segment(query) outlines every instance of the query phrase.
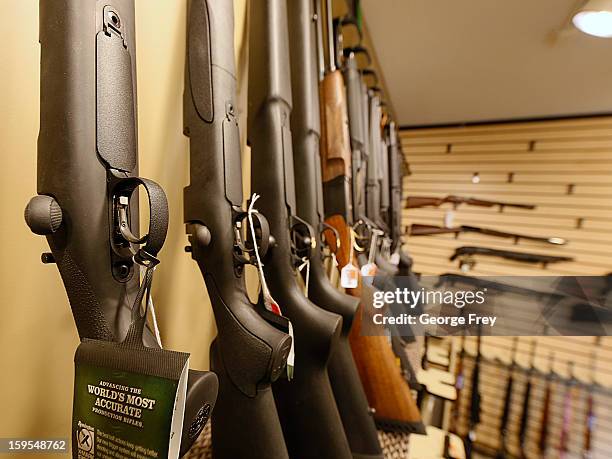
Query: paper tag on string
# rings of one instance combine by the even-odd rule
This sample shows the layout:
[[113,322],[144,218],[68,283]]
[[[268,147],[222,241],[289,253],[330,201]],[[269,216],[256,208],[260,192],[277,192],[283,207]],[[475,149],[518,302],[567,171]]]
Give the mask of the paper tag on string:
[[373,263],[368,263],[362,266],[361,269],[361,275],[364,276],[375,276],[378,268],[376,264],[372,262]]
[[352,289],[353,288],[357,288],[358,284],[359,274],[360,272],[358,268],[351,264],[346,264],[341,270],[341,287],[346,288]]
[[390,263],[396,266],[399,265],[400,259],[400,254],[397,252],[395,252],[390,256],[389,261]]
[[[269,311],[277,315],[282,316],[282,310],[271,294],[267,285],[263,268],[256,241],[256,234],[252,216],[255,211],[254,206],[255,202],[259,199],[259,195],[255,193],[252,197],[247,213],[250,231],[253,242],[257,271],[259,276],[265,308]],[[287,376],[290,381],[292,379],[294,372],[295,350],[295,339],[292,325],[290,320],[287,317],[290,338],[291,336],[291,346],[289,354],[287,358]]]

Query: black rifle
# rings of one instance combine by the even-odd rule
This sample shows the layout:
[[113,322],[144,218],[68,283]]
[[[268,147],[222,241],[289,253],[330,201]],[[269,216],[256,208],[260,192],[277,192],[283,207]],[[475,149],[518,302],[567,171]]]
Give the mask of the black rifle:
[[401,247],[402,223],[402,173],[403,156],[401,152],[401,147],[398,141],[397,129],[394,121],[391,121],[387,126],[389,143],[388,148],[388,157],[390,181],[390,203],[388,220],[389,232],[389,236],[392,242],[390,249],[392,253]]
[[[582,452],[582,459],[591,459],[592,457],[593,436],[596,422],[595,405],[593,392],[596,385],[596,366],[597,362],[596,353],[594,350],[591,357],[591,381],[588,387],[588,392],[586,402],[586,415],[584,425],[584,434]],[[601,344],[601,337],[596,337],[594,345],[598,348]]]
[[189,0],[188,16],[186,69],[183,102],[185,134],[190,138],[190,183],[184,192],[184,214],[190,244],[187,248],[201,269],[211,301],[219,333],[211,346],[211,366],[220,379],[219,396],[212,423],[213,453],[216,458],[289,458],[270,385],[283,373],[291,343],[289,335],[266,321],[249,301],[244,281],[244,266],[252,260],[255,243],[263,256],[269,243],[268,226],[264,216],[257,213],[251,214],[259,234],[255,242],[243,229],[248,223],[247,213],[241,208],[243,199],[238,124],[235,111],[236,80],[235,76],[232,3],[224,0]]
[[535,370],[535,360],[537,341],[534,339],[532,343],[531,360],[530,367],[527,374],[527,381],[523,397],[521,416],[519,424],[519,444],[521,453],[521,457],[525,458],[527,457],[526,448],[528,434],[528,430],[530,414],[530,404],[532,387],[533,385],[532,376]]
[[261,196],[259,206],[268,219],[274,242],[264,260],[265,275],[269,280],[271,293],[286,312],[294,327],[296,344],[295,375],[292,381],[280,380],[274,386],[274,395],[290,457],[312,457],[351,458],[351,453],[327,374],[327,363],[338,342],[343,318],[318,307],[308,300],[297,283],[295,269],[312,247],[312,239],[306,240],[315,231],[305,222],[296,217],[296,207],[290,118],[292,105],[286,0],[255,0],[251,3],[250,38],[248,137],[252,150],[252,190]]
[[[51,251],[42,255],[43,263],[56,263],[64,283],[80,339],[122,341],[131,322],[131,309],[140,286],[139,262],[157,263],[155,256],[164,243],[168,220],[167,202],[163,190],[154,182],[138,177],[137,150],[135,36],[134,0],[110,0],[102,4],[92,1],[59,0],[40,3],[41,83],[41,113],[38,146],[38,195],[26,207],[26,221],[34,233],[46,235]],[[207,421],[215,401],[217,390],[217,378],[213,373],[190,370],[181,451],[183,455],[195,440]],[[136,236],[139,225],[137,190],[142,185],[149,197],[151,219],[147,236]],[[149,347],[160,347],[153,333],[145,327],[144,344]]]
[[565,239],[557,237],[541,237],[525,235],[514,233],[490,229],[464,225],[457,227],[444,227],[432,225],[416,224],[411,224],[405,231],[411,236],[426,236],[436,234],[455,234],[457,237],[459,233],[477,233],[494,237],[514,239],[517,244],[521,239],[557,245],[565,245],[568,241]]
[[[480,255],[500,258],[534,264],[540,263],[545,267],[550,263],[568,262],[575,260],[569,257],[544,255],[540,254],[520,252],[493,249],[484,247],[468,246],[464,246],[456,249],[454,253],[449,259],[451,261],[464,256]],[[461,260],[461,265],[471,265],[467,260]]]
[[481,403],[480,384],[480,373],[481,351],[481,336],[479,332],[477,339],[477,349],[475,361],[471,376],[472,387],[471,388],[470,402],[468,424],[468,433],[464,441],[465,445],[466,458],[471,459],[472,457],[473,445],[476,440],[476,430],[477,426],[480,422],[481,410],[480,401]]
[[[332,285],[326,274],[323,259],[321,234],[327,227],[324,223],[323,193],[319,147],[320,142],[319,91],[317,71],[316,32],[313,17],[315,13],[312,0],[293,0],[288,2],[293,106],[291,117],[291,125],[293,144],[293,156],[295,169],[296,205],[297,215],[316,230],[313,234],[316,244],[308,261],[309,273],[306,277],[309,299],[327,310],[343,316],[342,333],[336,349],[330,359],[328,367],[332,388],[352,453],[356,457],[383,458],[374,423],[352,354],[348,338],[355,313],[359,304],[359,299],[341,292]],[[321,14],[316,14],[317,20],[321,21]]]
[[499,430],[500,432],[500,447],[496,455],[496,459],[506,459],[508,452],[507,445],[508,425],[510,414],[512,407],[512,396],[514,388],[514,372],[516,365],[516,356],[518,345],[518,337],[515,337],[513,341],[512,359],[509,368],[509,373],[505,391],[504,401],[500,424]]

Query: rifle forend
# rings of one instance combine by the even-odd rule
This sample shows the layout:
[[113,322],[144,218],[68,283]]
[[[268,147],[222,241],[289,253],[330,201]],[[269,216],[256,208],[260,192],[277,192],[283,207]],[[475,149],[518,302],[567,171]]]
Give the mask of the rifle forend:
[[[122,341],[131,322],[131,309],[140,286],[138,265],[134,263],[133,256],[138,246],[146,243],[143,248],[154,256],[164,243],[168,214],[165,193],[156,183],[137,177],[136,93],[134,7],[133,0],[108,0],[102,4],[91,0],[40,1],[41,85],[41,112],[38,145],[38,195],[31,200],[26,210],[26,222],[35,233],[46,235],[52,254],[43,254],[43,262],[56,262],[65,287],[80,338],[114,341]],[[205,425],[216,398],[217,378],[213,373],[190,370],[181,450],[184,454]],[[137,193],[132,192],[142,185],[149,195],[151,219],[148,238],[134,235],[139,226]],[[145,327],[143,341],[147,347],[160,347],[152,332]]]
[[291,381],[281,380],[274,384],[274,394],[287,446],[291,457],[351,458],[351,454],[331,388],[327,371],[327,361],[337,345],[342,325],[342,317],[315,306],[304,295],[295,278],[295,260],[290,233],[296,210],[293,162],[292,139],[289,125],[292,101],[290,79],[286,0],[253,0],[251,5],[250,36],[248,136],[252,149],[252,190],[262,196],[257,205],[268,218],[275,242],[264,259],[264,270],[272,294],[293,325],[296,343],[295,374]]
[[184,192],[184,216],[190,241],[189,250],[202,271],[217,323],[218,334],[211,347],[211,364],[220,381],[219,395],[212,426],[214,458],[266,458],[287,459],[288,455],[271,388],[271,382],[277,379],[285,368],[292,338],[262,318],[247,298],[243,269],[256,243],[264,254],[269,236],[265,216],[255,214],[261,234],[261,240],[249,242],[251,247],[241,243],[240,226],[246,224],[246,214],[241,207],[243,199],[238,126],[235,111],[236,76],[235,76],[232,3],[224,0],[190,0],[188,11],[187,49],[184,97],[184,130],[190,141],[190,183]]

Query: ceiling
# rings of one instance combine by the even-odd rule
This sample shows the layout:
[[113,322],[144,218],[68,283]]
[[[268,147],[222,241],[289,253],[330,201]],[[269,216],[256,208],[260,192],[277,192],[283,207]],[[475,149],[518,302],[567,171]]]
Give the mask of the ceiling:
[[612,39],[589,37],[567,23],[578,0],[361,0],[364,19],[372,41],[396,115],[401,125],[424,125],[563,116],[582,114],[612,113]]

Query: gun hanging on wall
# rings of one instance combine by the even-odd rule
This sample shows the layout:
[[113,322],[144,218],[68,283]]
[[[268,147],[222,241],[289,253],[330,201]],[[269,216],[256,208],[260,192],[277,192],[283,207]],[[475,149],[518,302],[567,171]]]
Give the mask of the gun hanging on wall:
[[328,360],[337,347],[342,327],[342,318],[315,305],[306,298],[296,279],[296,267],[309,257],[316,239],[312,238],[313,227],[296,216],[296,205],[290,121],[292,102],[289,59],[286,0],[254,0],[251,5],[250,36],[248,138],[252,149],[252,190],[262,197],[257,203],[268,219],[274,242],[264,259],[264,273],[269,282],[271,294],[285,311],[294,329],[296,352],[294,378],[290,381],[278,380],[273,389],[286,443],[291,457],[312,457],[351,458],[351,453],[331,387],[327,370]]
[[317,244],[312,248],[305,272],[305,279],[308,297],[317,305],[342,316],[343,320],[342,332],[336,348],[329,361],[328,371],[332,388],[353,457],[383,458],[375,426],[351,351],[348,337],[359,302],[358,298],[342,293],[331,284],[324,267],[321,234],[326,228],[324,221],[323,189],[321,172],[320,145],[320,117],[317,63],[316,27],[320,27],[321,17],[319,0],[316,15],[317,21],[313,23],[315,13],[312,0],[293,0],[288,2],[293,106],[291,116],[295,178],[297,215],[315,230],[311,236]]
[[554,362],[554,354],[551,352],[549,356],[549,370],[546,379],[546,384],[543,402],[542,414],[540,424],[540,433],[538,439],[538,449],[542,457],[547,457],[549,437],[549,426],[550,416],[553,400],[553,394]]
[[519,440],[519,445],[522,458],[527,458],[527,440],[529,431],[530,409],[531,394],[533,385],[532,377],[535,371],[535,359],[536,353],[537,341],[535,338],[532,343],[530,368],[527,373],[527,381],[523,395],[521,415],[519,423],[519,430],[518,434]]
[[473,445],[476,440],[476,431],[477,427],[480,422],[481,412],[480,374],[481,354],[481,336],[480,329],[477,338],[477,348],[475,361],[471,376],[471,386],[470,401],[468,421],[468,432],[464,442],[466,455],[466,459],[472,459]]
[[458,227],[443,227],[434,225],[416,224],[412,224],[406,228],[406,233],[411,236],[425,236],[437,234],[454,234],[457,236],[461,233],[476,233],[494,237],[512,239],[517,243],[521,240],[526,240],[545,243],[555,245],[565,245],[568,241],[565,239],[557,237],[540,237],[500,231],[491,229],[472,226],[462,225]]
[[516,358],[518,346],[518,337],[513,337],[513,344],[511,362],[508,371],[508,378],[506,384],[504,399],[499,429],[500,435],[500,446],[496,454],[496,459],[505,459],[508,454],[508,449],[507,445],[508,437],[508,426],[510,415],[512,408],[512,397],[514,389],[514,371],[516,367]]
[[[260,213],[248,213],[242,207],[243,198],[238,123],[235,111],[236,77],[234,57],[233,3],[222,0],[190,0],[188,10],[187,46],[184,96],[184,131],[190,140],[190,184],[184,189],[184,216],[190,244],[187,248],[201,269],[216,319],[218,333],[211,347],[211,366],[220,379],[219,396],[212,423],[213,452],[215,458],[289,458],[273,396],[271,385],[284,372],[292,340],[285,330],[268,321],[249,301],[245,288],[244,267],[255,259],[255,244],[261,256],[265,256],[270,240],[267,219]],[[256,240],[249,229],[251,220],[256,228]]]
[[[353,192],[346,188],[353,171],[359,169],[352,167],[352,158],[359,158],[359,150],[351,152],[349,136],[346,127],[346,116],[347,102],[343,100],[345,92],[342,76],[336,68],[335,47],[332,40],[329,47],[329,67],[322,73],[324,77],[321,83],[321,151],[325,213],[326,221],[336,231],[325,231],[325,238],[335,253],[342,273],[351,272],[356,276],[354,287],[347,290],[350,294],[361,298],[363,285],[359,282],[359,274],[354,247],[353,213],[351,199]],[[368,400],[375,411],[373,415],[378,426],[391,431],[424,432],[420,416],[409,387],[396,362],[396,358],[386,336],[361,336],[361,329],[367,307],[361,304],[353,325],[349,338],[357,366]],[[358,128],[365,126],[366,117],[363,113],[363,101],[366,96],[365,87],[351,53],[347,56],[344,72],[347,89],[351,128],[358,130],[352,134],[353,140],[357,138],[367,139],[366,132],[361,138]],[[334,35],[328,21],[328,37]],[[358,186],[358,182],[353,181],[352,185]],[[330,1],[327,10],[331,12]]]
[[469,246],[464,246],[456,249],[454,253],[448,260],[453,261],[458,258],[461,260],[461,268],[464,269],[466,264],[468,269],[474,266],[475,263],[471,260],[462,259],[462,257],[469,257],[475,255],[489,256],[527,263],[536,264],[540,263],[545,267],[550,263],[568,262],[575,260],[569,257],[544,255],[540,254],[500,250],[483,247]]
[[[167,202],[164,192],[156,183],[138,176],[137,145],[134,5],[132,0],[110,0],[102,4],[93,1],[59,0],[54,2],[40,1],[41,85],[41,114],[38,147],[38,195],[29,202],[25,213],[26,221],[33,232],[47,237],[51,252],[43,254],[43,263],[56,263],[65,287],[80,338],[122,342],[132,321],[132,306],[142,285],[140,279],[140,263],[157,263],[155,256],[164,243],[168,220]],[[217,389],[217,378],[213,373],[190,370],[180,453],[186,452],[202,430],[214,405]],[[138,237],[139,220],[137,189],[141,186],[148,193],[151,218],[148,235]],[[148,347],[162,347],[152,331],[145,326],[142,343]]]
[[536,205],[527,204],[500,202],[502,201],[483,200],[470,197],[465,197],[453,195],[450,195],[442,198],[421,196],[413,196],[407,197],[405,207],[407,209],[411,208],[434,207],[438,207],[446,203],[452,203],[455,209],[462,204],[483,207],[494,207],[498,206],[500,211],[507,207],[531,210],[535,209]]

